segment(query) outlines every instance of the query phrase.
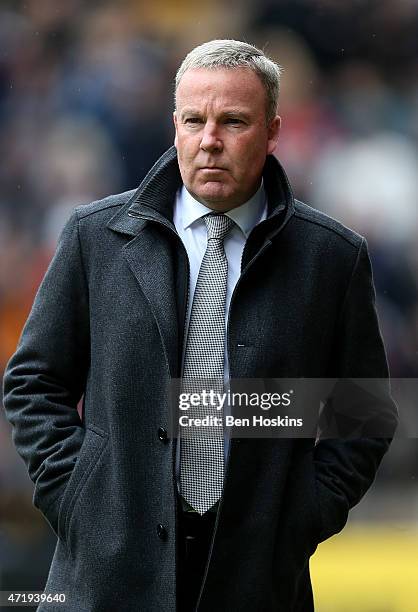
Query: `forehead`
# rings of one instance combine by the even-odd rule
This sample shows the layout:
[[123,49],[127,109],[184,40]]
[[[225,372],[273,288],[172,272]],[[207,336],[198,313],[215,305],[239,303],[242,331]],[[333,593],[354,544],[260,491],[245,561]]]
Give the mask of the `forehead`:
[[264,110],[266,96],[263,84],[257,74],[249,68],[243,67],[241,68],[215,68],[211,69],[201,68],[193,68],[186,71],[182,77],[178,86],[176,94],[177,107],[181,108],[190,104],[214,104],[218,106],[232,105],[259,108],[261,103],[261,110]]

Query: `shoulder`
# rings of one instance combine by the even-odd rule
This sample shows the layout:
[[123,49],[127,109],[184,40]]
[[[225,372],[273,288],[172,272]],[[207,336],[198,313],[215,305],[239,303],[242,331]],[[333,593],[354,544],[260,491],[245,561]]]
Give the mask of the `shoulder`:
[[350,245],[357,251],[365,241],[364,237],[346,226],[332,217],[298,200],[295,200],[294,217],[301,225],[302,232],[311,234],[313,231],[320,237],[343,244]]
[[96,220],[99,224],[109,219],[113,215],[114,215],[117,209],[127,203],[133,197],[137,190],[138,189],[133,189],[118,194],[110,195],[101,199],[92,202],[88,204],[83,204],[76,207],[74,213],[79,221],[84,220],[94,223]]

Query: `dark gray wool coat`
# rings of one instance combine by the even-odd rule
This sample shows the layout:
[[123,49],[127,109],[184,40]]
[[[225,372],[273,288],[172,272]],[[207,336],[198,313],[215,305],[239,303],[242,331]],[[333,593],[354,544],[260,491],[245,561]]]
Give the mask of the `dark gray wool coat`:
[[[13,429],[14,441],[35,485],[33,501],[59,536],[45,592],[66,593],[66,604],[40,605],[41,612],[174,612],[176,608],[176,554],[177,518],[174,441],[165,435],[169,417],[167,385],[171,377],[179,377],[188,281],[188,258],[172,222],[174,196],[181,181],[174,147],[161,156],[138,189],[76,208],[63,231],[55,255],[38,292],[18,346],[6,369],[4,384],[4,407]],[[227,341],[231,377],[386,377],[387,365],[375,309],[372,276],[365,240],[329,217],[293,199],[287,178],[276,158],[267,157],[264,173],[269,215],[249,236],[243,253],[242,272],[231,303]],[[359,501],[372,482],[390,440],[383,438],[315,441],[311,439],[240,439],[233,439],[208,567],[198,606],[199,612],[305,612],[313,609],[308,560],[319,543],[344,528],[349,509]],[[83,420],[75,408],[83,395]]]

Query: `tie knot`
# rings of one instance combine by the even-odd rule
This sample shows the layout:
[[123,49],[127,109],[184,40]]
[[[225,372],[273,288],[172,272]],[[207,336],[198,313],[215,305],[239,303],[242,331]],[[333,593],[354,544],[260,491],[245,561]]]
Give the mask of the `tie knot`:
[[223,240],[227,234],[232,228],[235,222],[229,217],[224,214],[214,214],[211,213],[203,217],[207,228],[207,235],[208,239],[214,239]]

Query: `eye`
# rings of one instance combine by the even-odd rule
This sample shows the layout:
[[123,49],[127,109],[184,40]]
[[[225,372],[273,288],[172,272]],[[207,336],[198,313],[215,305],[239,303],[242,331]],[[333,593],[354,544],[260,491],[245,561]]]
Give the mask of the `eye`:
[[240,126],[244,124],[244,123],[242,120],[235,117],[228,117],[225,119],[225,123],[229,125],[236,126]]
[[184,123],[190,125],[196,125],[201,123],[202,121],[202,119],[198,117],[187,117],[186,119],[185,117]]

